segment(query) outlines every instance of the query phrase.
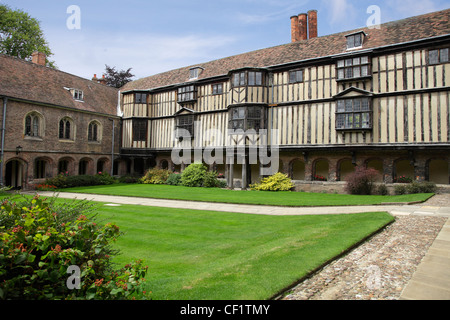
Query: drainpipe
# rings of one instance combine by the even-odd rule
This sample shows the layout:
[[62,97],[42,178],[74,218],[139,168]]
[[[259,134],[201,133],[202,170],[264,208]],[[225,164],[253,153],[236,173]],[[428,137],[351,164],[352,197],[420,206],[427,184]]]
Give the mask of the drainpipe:
[[1,136],[1,141],[0,170],[0,186],[4,186],[3,179],[3,173],[4,153],[4,147],[5,133],[6,117],[7,103],[8,99],[7,97],[3,97],[3,113],[2,117],[3,117],[2,121]]
[[114,170],[114,155],[115,137],[115,120],[110,118],[109,119],[111,122],[112,120],[112,141],[111,158],[111,176],[113,176]]

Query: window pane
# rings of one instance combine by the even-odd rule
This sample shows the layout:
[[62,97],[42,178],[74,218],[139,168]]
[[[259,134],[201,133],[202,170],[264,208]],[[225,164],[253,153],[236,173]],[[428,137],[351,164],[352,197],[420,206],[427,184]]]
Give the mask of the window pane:
[[245,72],[241,72],[243,73],[240,73],[240,84],[241,86],[245,85]]
[[345,66],[352,66],[352,59],[346,59],[345,62]]
[[354,67],[353,70],[353,77],[358,78],[356,77],[361,77],[361,71],[360,67]]
[[249,72],[248,75],[248,85],[253,86],[251,85],[255,85],[255,72]]
[[354,123],[353,124],[353,128],[360,128],[360,116],[362,116],[358,113],[355,113],[353,116]]
[[31,116],[28,115],[26,118],[25,125],[25,135],[30,136],[31,134]]
[[348,36],[347,39],[347,48],[351,48],[355,47],[354,38],[354,36]]
[[367,64],[368,62],[368,57],[367,56],[363,56],[362,58],[361,56],[361,64]]
[[343,79],[345,78],[344,73],[344,69],[339,69],[338,72],[338,79]]
[[296,81],[296,72],[294,71],[295,72],[290,72],[289,75],[289,82],[291,83],[295,83]]
[[340,112],[345,112],[345,101],[343,100],[339,100],[338,103],[337,111]]
[[346,119],[345,127],[348,128],[353,128],[353,114],[347,114],[345,115]]
[[368,113],[362,113],[362,128],[370,128],[370,114]]
[[355,99],[353,102],[353,111],[360,111],[361,109],[361,100],[359,99]]
[[429,63],[431,64],[435,64],[439,63],[438,50],[430,50],[429,53]]
[[66,128],[65,126],[65,139],[70,139],[70,126],[71,126],[69,121],[66,121],[65,124]]
[[353,111],[352,104],[352,100],[350,99],[346,100],[345,101],[345,112],[351,112]]
[[260,72],[256,72],[256,85],[262,85],[262,73]]
[[353,61],[353,65],[359,65],[360,63],[360,58],[354,58]]
[[337,64],[338,68],[344,67],[344,60],[339,60]]
[[362,99],[361,102],[361,110],[363,111],[367,111],[371,110],[369,108],[369,101],[366,97],[365,99]]
[[345,71],[345,78],[352,78],[353,76],[353,71],[352,73],[353,69],[351,68],[346,68]]
[[239,74],[234,74],[233,79],[233,86],[237,87],[238,85],[239,87]]
[[361,76],[368,76],[369,74],[368,69],[368,65],[365,65],[361,67]]
[[362,44],[362,35],[360,34],[358,34],[354,36],[354,46],[357,47],[361,46]]
[[343,114],[338,114],[337,117],[337,121],[336,125],[338,129],[343,129],[344,127],[344,123],[345,115]]
[[450,61],[449,60],[449,49],[447,48],[443,49],[441,49],[440,52],[440,61],[441,63],[446,62]]
[[303,82],[303,70],[299,70],[298,72],[297,70],[297,82]]
[[32,136],[33,136],[37,137],[39,134],[39,120],[37,116],[36,115],[33,119],[33,129]]

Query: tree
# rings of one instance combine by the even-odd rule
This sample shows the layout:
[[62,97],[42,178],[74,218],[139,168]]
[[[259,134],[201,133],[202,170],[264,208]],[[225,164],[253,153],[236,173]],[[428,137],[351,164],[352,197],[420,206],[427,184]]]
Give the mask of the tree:
[[114,68],[116,67],[111,67],[107,65],[105,65],[105,72],[106,70],[105,78],[108,86],[119,88],[121,87],[132,80],[131,78],[135,76],[130,72],[132,68],[126,69],[128,70],[122,70],[118,71]]
[[38,51],[44,53],[47,57],[46,61],[48,66],[55,67],[54,62],[50,62],[47,58],[54,54],[52,53],[41,29],[39,21],[32,17],[27,13],[20,10],[13,10],[5,5],[0,5],[0,53],[16,57],[30,61],[33,52]]

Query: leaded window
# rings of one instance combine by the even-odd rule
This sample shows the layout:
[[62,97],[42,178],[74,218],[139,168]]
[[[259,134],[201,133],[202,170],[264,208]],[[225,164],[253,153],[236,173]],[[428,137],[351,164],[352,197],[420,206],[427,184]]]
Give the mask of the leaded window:
[[370,60],[368,56],[363,56],[361,57],[352,57],[344,59],[338,60],[337,65],[337,70],[338,80],[351,79],[371,76],[370,65]]
[[338,100],[337,102],[336,119],[336,130],[363,130],[372,128],[372,107],[370,98],[364,97],[362,98],[358,98]]

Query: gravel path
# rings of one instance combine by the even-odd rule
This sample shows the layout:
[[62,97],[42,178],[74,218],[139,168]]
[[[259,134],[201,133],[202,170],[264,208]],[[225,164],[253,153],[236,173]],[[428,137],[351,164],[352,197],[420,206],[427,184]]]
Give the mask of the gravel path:
[[[289,294],[284,296],[283,300],[398,300],[404,288],[412,276],[424,256],[448,218],[444,217],[407,215],[409,216],[397,216],[396,221],[381,232],[343,257],[333,262],[311,277],[307,279],[291,290]],[[430,206],[450,206],[450,195],[432,197],[426,204]]]

